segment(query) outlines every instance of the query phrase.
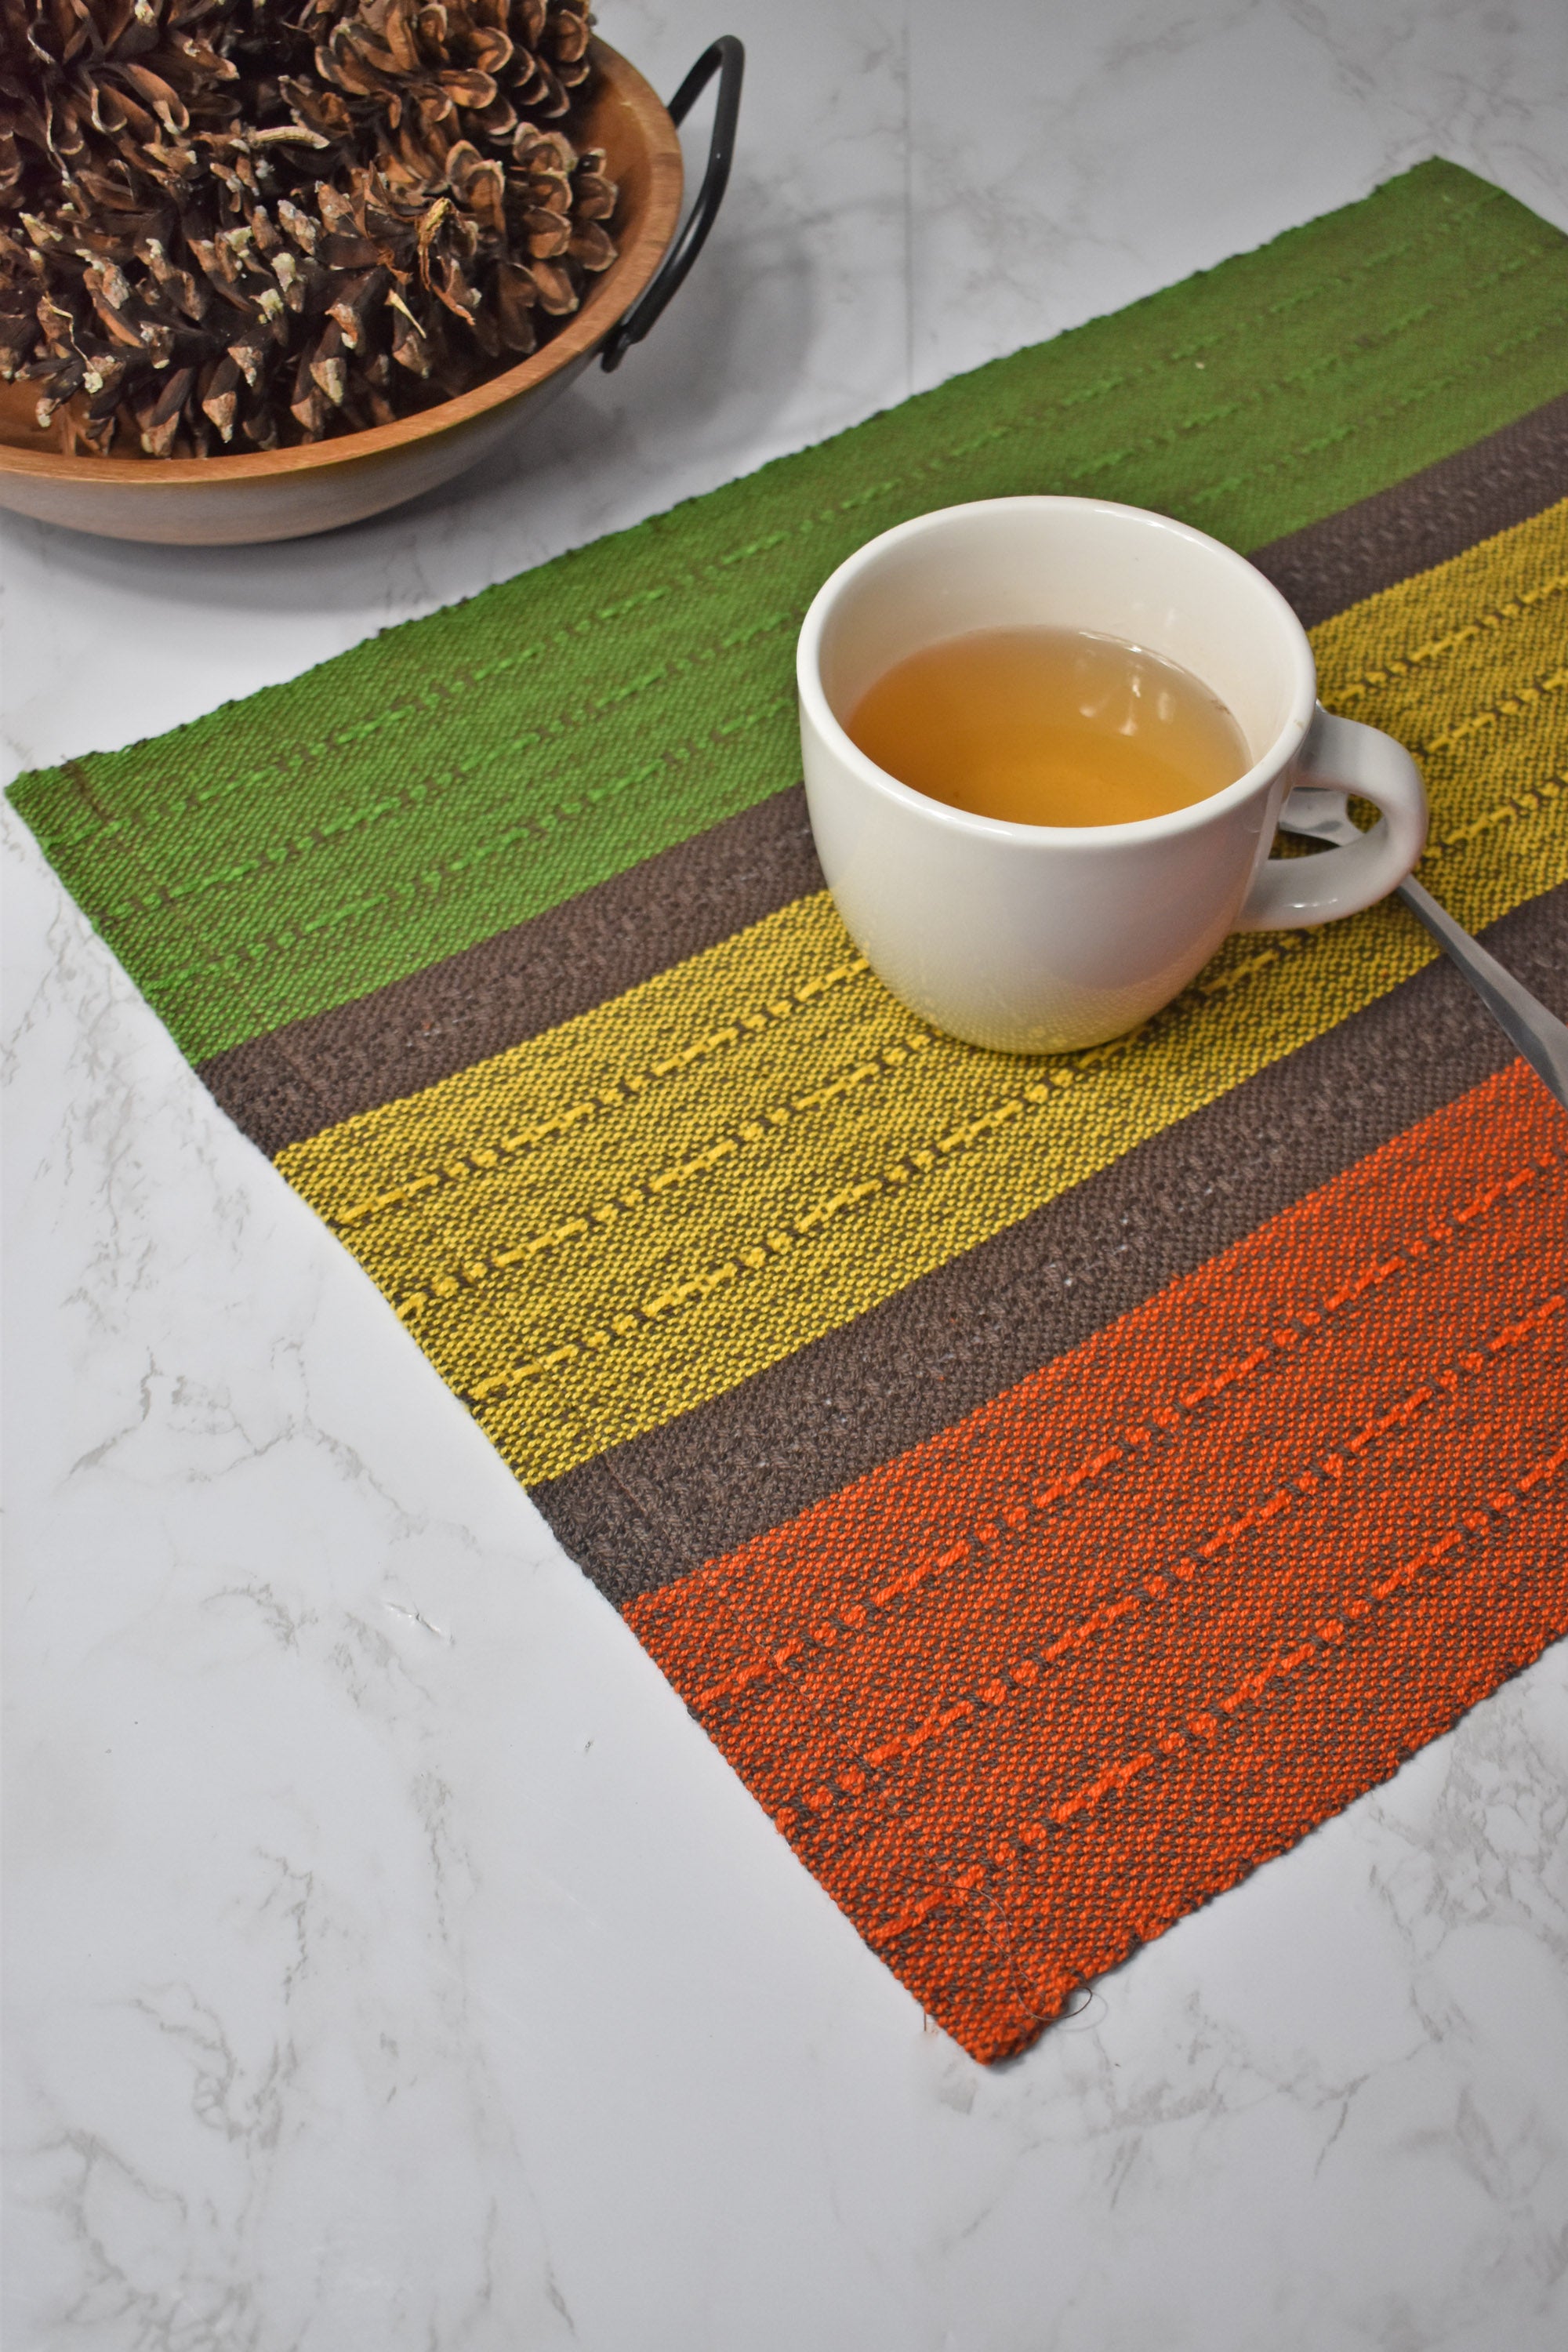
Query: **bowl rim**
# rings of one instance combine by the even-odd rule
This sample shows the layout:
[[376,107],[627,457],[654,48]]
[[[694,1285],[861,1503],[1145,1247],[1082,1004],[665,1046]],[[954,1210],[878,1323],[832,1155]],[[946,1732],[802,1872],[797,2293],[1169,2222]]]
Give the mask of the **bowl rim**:
[[670,244],[679,219],[684,188],[679,133],[667,110],[647,79],[631,62],[595,36],[589,46],[604,81],[627,106],[646,142],[650,186],[642,215],[615,262],[560,331],[518,365],[451,399],[393,423],[283,449],[191,458],[94,457],[30,450],[0,442],[0,473],[72,485],[98,484],[149,492],[199,485],[237,484],[358,464],[459,427],[531,391],[574,361],[590,357],[646,289]]

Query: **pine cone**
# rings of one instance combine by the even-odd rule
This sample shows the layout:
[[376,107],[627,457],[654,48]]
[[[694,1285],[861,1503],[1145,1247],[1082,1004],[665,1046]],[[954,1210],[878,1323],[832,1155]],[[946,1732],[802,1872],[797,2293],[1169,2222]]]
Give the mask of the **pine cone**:
[[616,258],[607,226],[617,197],[601,151],[576,152],[567,134],[573,103],[590,74],[585,0],[0,0],[0,374],[39,382],[38,424],[57,419],[62,447],[107,455],[119,436],[152,457],[295,443],[377,424],[461,392],[528,352],[581,301],[585,279]]

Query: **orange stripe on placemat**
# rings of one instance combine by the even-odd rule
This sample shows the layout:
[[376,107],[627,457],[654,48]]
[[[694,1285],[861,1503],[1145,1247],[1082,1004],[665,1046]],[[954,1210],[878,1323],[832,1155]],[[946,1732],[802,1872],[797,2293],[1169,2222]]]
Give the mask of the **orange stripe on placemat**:
[[943,1432],[780,1528],[627,1607],[628,1622],[803,1858],[925,2007],[978,2057],[994,2058],[1028,2042],[1072,1990],[1371,1786],[1568,1627],[1563,1241],[1568,1128],[1538,1081],[1518,1063],[1399,1137],[1152,1300]]

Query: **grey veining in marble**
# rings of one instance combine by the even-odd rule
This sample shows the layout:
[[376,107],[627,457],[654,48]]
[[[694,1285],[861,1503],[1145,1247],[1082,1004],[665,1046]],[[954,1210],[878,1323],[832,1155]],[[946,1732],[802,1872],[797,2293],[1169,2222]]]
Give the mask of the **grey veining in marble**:
[[[5,812],[8,2074],[7,2352],[1557,2352],[1568,2330],[1568,1665],[1553,1653],[1337,1822],[1115,1974],[1025,2058],[986,2074],[931,2030],[789,1854],[347,1258],[219,1114]],[[713,31],[738,29],[751,51],[741,163],[721,233],[655,339],[483,473],[380,523],[291,548],[160,553],[7,525],[3,724],[10,769],[148,733],[824,434],[978,360],[1121,303],[1444,152],[1568,227],[1568,37],[1557,0],[744,0],[716,16],[645,0],[603,0],[603,29],[668,89]]]

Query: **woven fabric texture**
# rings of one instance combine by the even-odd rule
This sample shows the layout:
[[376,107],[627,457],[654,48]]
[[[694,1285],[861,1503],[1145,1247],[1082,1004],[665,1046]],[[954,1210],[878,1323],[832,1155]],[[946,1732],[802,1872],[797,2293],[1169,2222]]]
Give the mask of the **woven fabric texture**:
[[1397,904],[1309,933],[1234,938],[1176,1004],[1110,1045],[1033,1062],[978,1051],[927,1029],[868,972],[821,886],[796,776],[792,640],[816,584],[865,537],[937,504],[1026,490],[1094,491],[1183,515],[1251,554],[1310,627],[1325,703],[1391,730],[1417,754],[1433,803],[1430,885],[1544,997],[1568,1012],[1568,242],[1492,187],[1433,163],[1355,205],[1118,314],[959,379],[837,437],[161,740],[21,779],[13,795],[55,864],[222,1104],[350,1248],[811,1871],[931,2014],[982,2059],[1023,2047],[1083,1980],[1304,1834],[1568,1629],[1563,1117]]

